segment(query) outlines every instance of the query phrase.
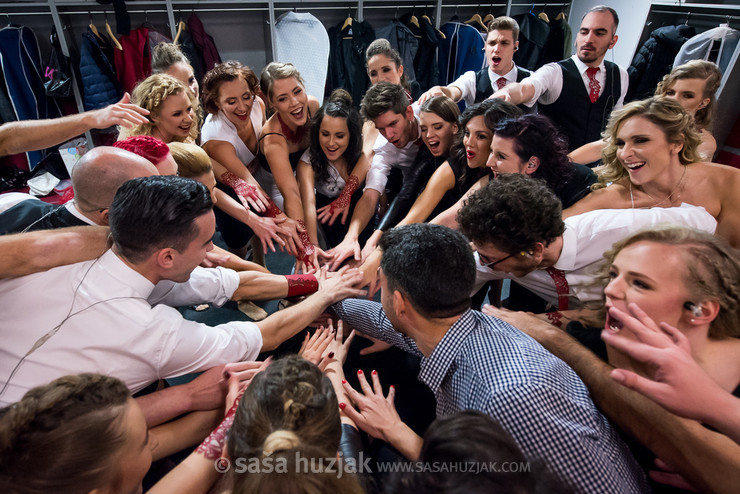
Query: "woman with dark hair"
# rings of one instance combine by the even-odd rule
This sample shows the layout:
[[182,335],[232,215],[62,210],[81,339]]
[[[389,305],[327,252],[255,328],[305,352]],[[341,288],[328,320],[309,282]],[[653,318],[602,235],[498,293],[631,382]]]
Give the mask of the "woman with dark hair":
[[568,159],[566,141],[549,119],[543,115],[526,115],[515,119],[502,121],[496,128],[491,145],[491,155],[488,162],[494,177],[500,173],[516,173],[543,180],[561,201],[565,209],[589,193],[589,186],[597,181],[593,171],[582,165],[574,164]]
[[[304,152],[296,170],[296,177],[299,184],[309,238],[315,247],[324,250],[335,246],[343,239],[347,229],[345,223],[348,215],[361,195],[358,191],[370,166],[369,161],[362,152],[362,123],[360,115],[351,105],[351,97],[346,91],[339,89],[333,92],[327,101],[317,112],[311,120],[311,140],[309,149]],[[341,222],[336,221],[341,215]]]

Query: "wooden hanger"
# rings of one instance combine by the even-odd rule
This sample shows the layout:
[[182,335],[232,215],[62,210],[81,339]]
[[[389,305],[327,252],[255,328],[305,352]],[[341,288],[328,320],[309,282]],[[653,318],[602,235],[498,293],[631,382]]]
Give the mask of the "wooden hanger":
[[489,23],[495,19],[495,17],[490,13],[489,13],[483,18],[483,22],[487,27]]
[[182,32],[186,30],[187,28],[186,24],[181,20],[178,23],[178,25],[177,32],[173,41],[174,44],[177,44]]
[[471,25],[478,24],[475,27],[485,30],[487,29],[480,15],[481,14],[475,13],[471,18],[466,21],[465,20],[465,24]]
[[351,16],[348,16],[345,20],[342,26],[341,30],[343,30],[352,25],[353,20]]
[[565,11],[562,11],[557,15],[556,20],[561,21],[567,18],[567,15],[563,12]]
[[123,49],[119,42],[113,33],[109,23],[108,22],[107,17],[107,13],[106,11],[105,25],[105,29],[107,34],[114,45],[116,49],[121,50]]
[[538,14],[538,18],[542,20],[547,23],[549,23],[549,18],[545,12],[543,11]]
[[409,20],[409,24],[413,25],[418,28],[420,29],[420,26],[418,18],[412,13],[412,14]]
[[[424,14],[422,17],[422,19],[423,19],[429,23],[430,25],[434,26],[434,24],[431,20],[428,15]],[[446,37],[444,33],[438,29],[435,28],[435,29],[441,38],[442,39],[446,39]]]
[[96,27],[93,22],[92,13],[88,11],[89,15],[89,28],[92,32],[100,41],[104,41],[104,40],[103,36],[99,33]]

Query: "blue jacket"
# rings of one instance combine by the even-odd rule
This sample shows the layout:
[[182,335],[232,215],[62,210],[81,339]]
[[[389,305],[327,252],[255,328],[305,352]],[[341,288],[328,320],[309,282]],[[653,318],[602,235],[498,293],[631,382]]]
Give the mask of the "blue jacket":
[[[34,120],[60,117],[60,112],[54,101],[46,96],[38,42],[33,31],[28,27],[16,25],[10,25],[0,30],[0,61],[5,87],[5,91],[10,101],[17,120]],[[43,156],[43,151],[27,152],[29,169],[33,170]]]
[[118,80],[113,62],[113,49],[108,42],[100,41],[89,28],[82,36],[80,52],[80,71],[85,110],[87,111],[104,107],[117,102],[123,95],[122,87]]

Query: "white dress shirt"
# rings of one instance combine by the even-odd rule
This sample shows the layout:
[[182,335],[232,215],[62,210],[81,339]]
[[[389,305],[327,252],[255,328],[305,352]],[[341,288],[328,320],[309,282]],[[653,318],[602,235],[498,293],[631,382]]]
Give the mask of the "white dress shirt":
[[[156,286],[124,263],[111,249],[98,259],[55,268],[48,271],[18,278],[0,280],[0,299],[5,309],[0,325],[0,388],[9,383],[0,400],[2,406],[17,401],[31,388],[68,374],[95,372],[120,378],[134,394],[157,379],[174,377],[226,363],[255,359],[263,346],[260,329],[253,322],[235,321],[212,327],[184,319],[176,309],[164,304],[181,305],[212,301],[223,305],[240,284],[238,274],[231,270],[197,268],[187,283],[162,282]],[[46,336],[47,340],[32,352],[33,346]]]
[[[522,102],[528,107],[532,107],[535,103],[539,103],[547,105],[554,103],[559,97],[563,88],[563,75],[561,66],[555,62],[551,62],[539,68],[531,75],[521,81],[522,84],[530,83],[535,87],[534,95],[530,100]],[[629,83],[629,77],[627,71],[621,67],[619,67],[621,86],[621,94],[613,109],[618,109],[622,107]],[[588,66],[583,63],[575,54],[571,58],[575,63],[581,76],[588,93],[589,83],[589,79],[586,73]],[[600,85],[599,97],[603,92],[606,81],[606,71],[603,59],[595,76]]]
[[[554,267],[564,272],[570,292],[569,308],[580,308],[587,302],[602,300],[603,287],[594,286],[594,274],[603,261],[603,255],[614,243],[631,235],[644,228],[662,224],[672,224],[694,228],[711,233],[715,232],[717,221],[703,208],[683,203],[682,207],[639,209],[617,209],[595,210],[565,219],[565,229],[561,254]],[[510,278],[556,307],[558,306],[558,295],[554,281],[544,269],[537,269],[522,277],[514,277],[512,274],[493,270],[481,264],[478,253],[475,253],[477,272],[474,294],[486,281]]]
[[[472,71],[467,71],[449,85],[459,88],[462,94],[461,100],[465,102],[468,107],[475,103],[475,98],[477,90],[476,77],[476,72]],[[498,90],[497,80],[501,77],[505,77],[507,85],[511,83],[516,83],[518,74],[516,65],[514,63],[512,69],[504,75],[501,76],[492,71],[490,67],[487,69],[491,84],[491,87],[494,93]]]
[[416,143],[421,137],[421,129],[419,123],[419,116],[420,106],[416,102],[411,105],[413,110],[417,128],[417,137],[410,139],[406,146],[402,148],[398,148],[388,141],[382,134],[378,133],[373,149],[374,155],[370,168],[367,173],[365,187],[363,191],[367,189],[373,189],[378,191],[382,194],[385,189],[390,171],[392,167],[397,167],[403,170],[412,166],[419,151],[420,145]]

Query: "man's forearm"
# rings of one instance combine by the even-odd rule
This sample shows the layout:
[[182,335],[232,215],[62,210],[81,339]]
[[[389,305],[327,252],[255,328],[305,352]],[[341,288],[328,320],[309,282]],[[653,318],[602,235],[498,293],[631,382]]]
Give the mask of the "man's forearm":
[[642,443],[661,459],[674,467],[693,485],[702,491],[721,492],[734,492],[740,484],[740,446],[727,437],[704,428],[697,422],[679,418],[645,397],[614,382],[609,375],[613,367],[601,360],[567,334],[543,321],[538,321],[527,328],[520,328],[538,341],[552,353],[566,362],[581,378],[589,389],[592,398],[606,416]]
[[2,156],[47,148],[64,142],[91,129],[87,112],[55,119],[33,120],[10,122],[0,126],[0,156]]
[[55,267],[93,259],[103,254],[108,247],[109,228],[105,227],[93,226],[82,226],[55,230],[30,232],[4,236],[0,236],[0,278],[17,277],[47,270]]
[[275,349],[282,343],[308,326],[333,302],[331,295],[320,290],[299,303],[273,313],[265,319],[256,323],[262,334],[263,341],[262,352]]
[[354,210],[348,229],[347,236],[351,236],[356,239],[368,224],[372,218],[378,203],[380,193],[373,189],[367,189],[358,202]]
[[170,420],[192,410],[191,389],[187,384],[168,387],[136,398],[138,404],[142,410],[149,428],[154,427]]

